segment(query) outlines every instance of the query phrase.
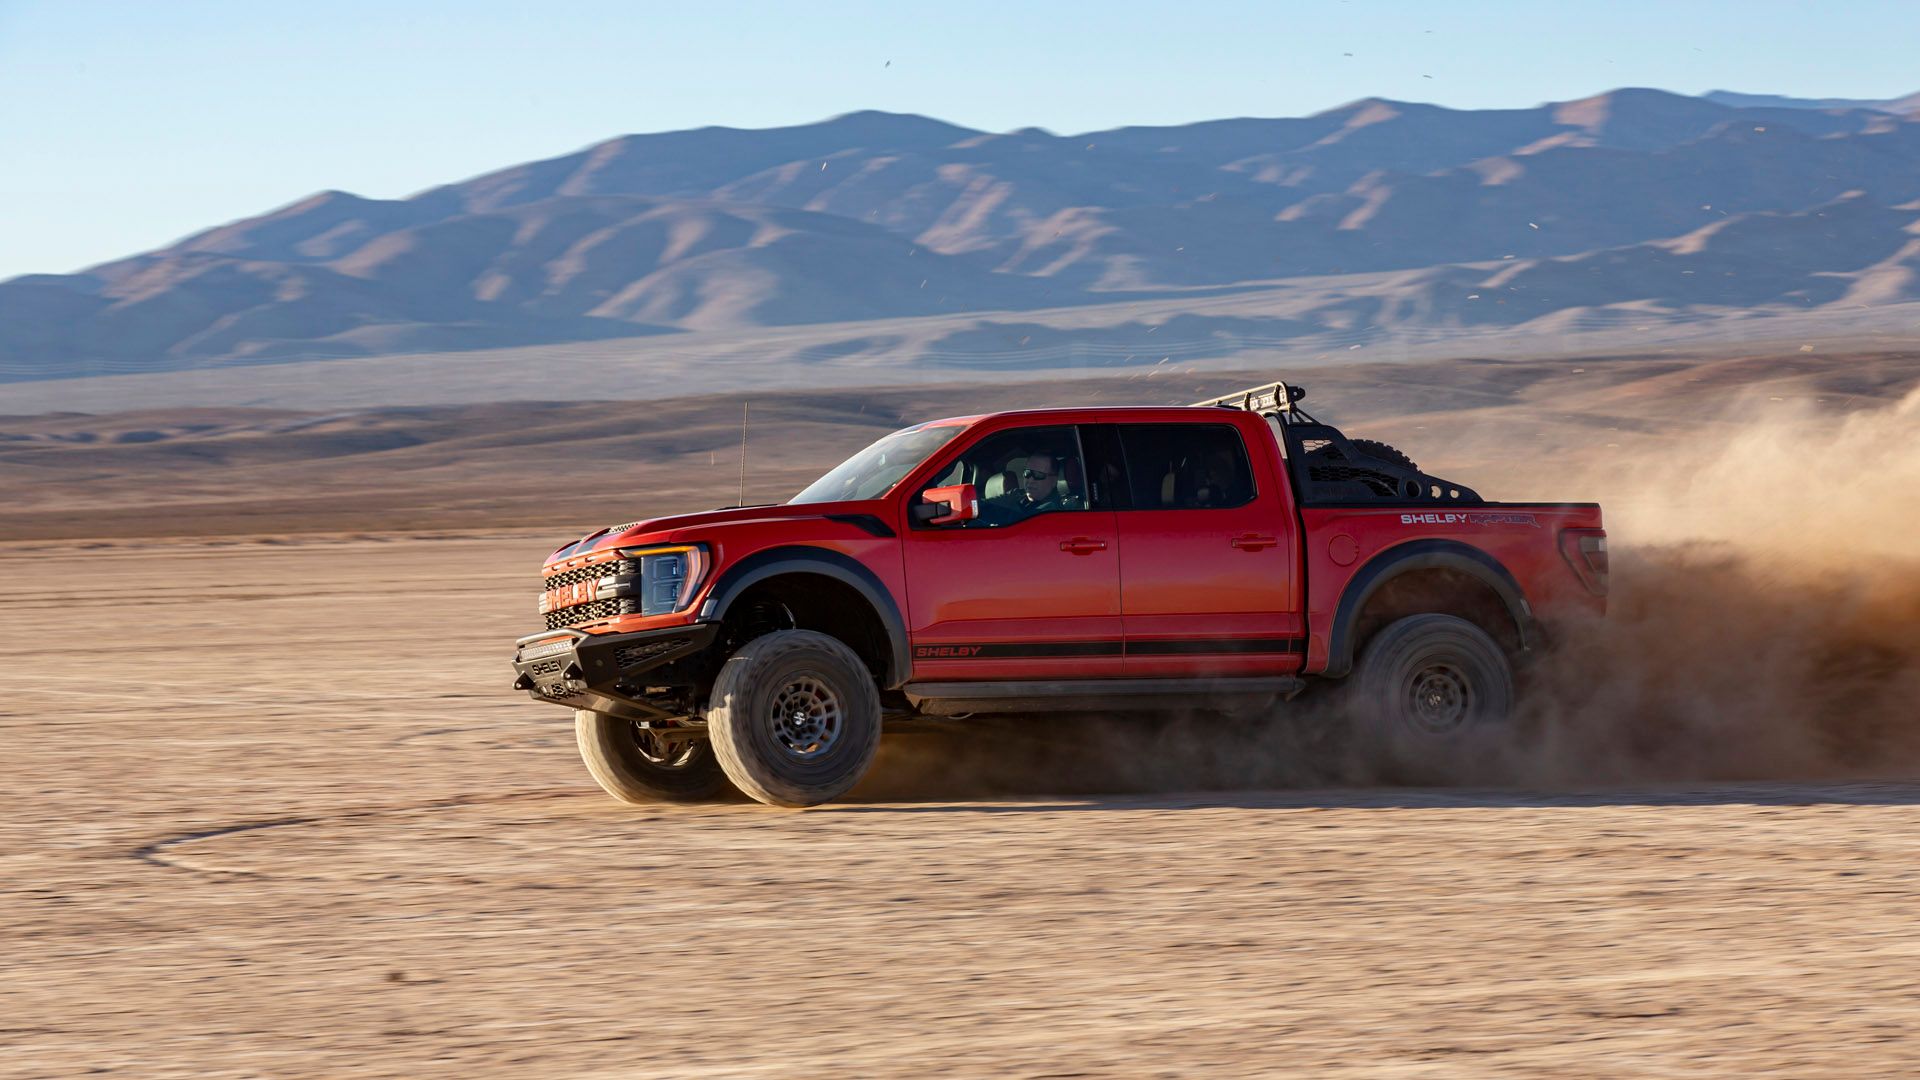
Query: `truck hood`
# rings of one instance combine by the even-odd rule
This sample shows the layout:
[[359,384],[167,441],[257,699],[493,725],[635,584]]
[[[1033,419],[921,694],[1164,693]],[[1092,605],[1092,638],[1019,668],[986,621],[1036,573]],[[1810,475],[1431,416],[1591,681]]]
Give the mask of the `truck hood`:
[[841,515],[877,515],[882,504],[876,501],[829,503],[781,504],[729,508],[622,523],[599,530],[560,548],[547,558],[549,563],[599,550],[652,543],[679,542],[702,539],[721,530],[742,524],[824,518]]

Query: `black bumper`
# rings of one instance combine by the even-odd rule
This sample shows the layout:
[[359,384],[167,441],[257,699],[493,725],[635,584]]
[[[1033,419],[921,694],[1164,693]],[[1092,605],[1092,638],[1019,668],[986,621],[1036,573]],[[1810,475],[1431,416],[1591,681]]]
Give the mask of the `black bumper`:
[[642,719],[663,718],[670,711],[648,700],[647,688],[671,680],[665,667],[700,653],[712,645],[719,629],[715,623],[699,623],[630,633],[590,635],[576,629],[559,629],[531,635],[516,642],[514,689],[525,690],[534,699],[576,709],[586,709]]

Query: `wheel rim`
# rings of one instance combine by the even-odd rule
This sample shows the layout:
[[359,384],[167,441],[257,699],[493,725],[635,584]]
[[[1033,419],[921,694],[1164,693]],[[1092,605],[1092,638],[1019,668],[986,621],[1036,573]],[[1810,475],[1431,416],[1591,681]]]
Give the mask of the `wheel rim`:
[[842,732],[844,713],[840,698],[825,681],[811,674],[801,674],[789,679],[772,698],[767,719],[775,742],[787,756],[800,761],[814,760],[828,753]]
[[1426,734],[1441,735],[1452,733],[1466,725],[1472,715],[1474,696],[1470,682],[1460,670],[1448,664],[1432,664],[1414,673],[1408,684],[1406,718],[1415,729]]
[[659,733],[632,723],[629,728],[634,749],[640,757],[654,766],[672,769],[685,767],[692,761],[698,750],[698,743],[693,740],[678,741],[665,739]]

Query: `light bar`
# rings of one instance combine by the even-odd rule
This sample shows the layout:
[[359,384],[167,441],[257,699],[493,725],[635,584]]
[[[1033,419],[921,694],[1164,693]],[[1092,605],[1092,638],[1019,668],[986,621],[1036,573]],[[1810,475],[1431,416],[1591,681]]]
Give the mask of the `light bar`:
[[1253,387],[1227,395],[1194,403],[1194,407],[1225,407],[1260,413],[1277,411],[1282,412],[1291,411],[1292,404],[1303,399],[1305,395],[1304,388],[1290,385],[1284,382]]

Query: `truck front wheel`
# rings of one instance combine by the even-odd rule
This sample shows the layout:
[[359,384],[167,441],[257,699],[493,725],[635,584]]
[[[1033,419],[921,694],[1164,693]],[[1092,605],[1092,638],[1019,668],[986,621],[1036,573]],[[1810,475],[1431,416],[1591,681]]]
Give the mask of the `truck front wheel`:
[[774,806],[799,807],[821,804],[845,793],[864,775],[877,750],[880,732],[880,707],[877,688],[864,663],[848,646],[833,637],[813,631],[782,630],[750,640],[725,662],[714,684],[706,719],[717,757],[727,777],[747,795]]
[[586,710],[576,710],[576,739],[583,762],[600,787],[615,798],[632,804],[659,801],[698,801],[713,798],[724,790],[726,781],[708,739],[669,741],[626,720]]
[[1364,648],[1348,691],[1348,709],[1362,754],[1391,781],[1428,784],[1498,779],[1507,771],[1503,767],[1512,748],[1514,687],[1511,668],[1503,651],[1489,635],[1471,622],[1450,615],[1420,614],[1397,619],[1378,632]]

